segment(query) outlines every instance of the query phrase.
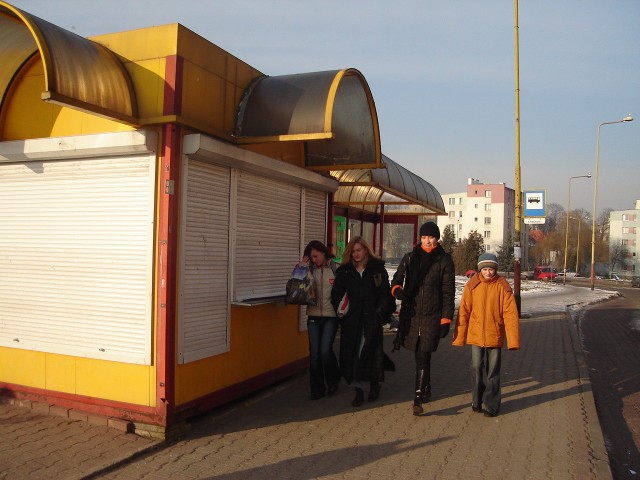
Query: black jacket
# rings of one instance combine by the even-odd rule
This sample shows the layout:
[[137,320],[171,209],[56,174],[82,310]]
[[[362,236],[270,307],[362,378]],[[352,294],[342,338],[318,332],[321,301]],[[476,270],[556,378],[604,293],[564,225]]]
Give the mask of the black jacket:
[[404,256],[391,282],[392,288],[396,285],[403,286],[405,297],[401,306],[399,331],[404,333],[404,347],[414,352],[419,339],[420,350],[432,352],[437,350],[440,337],[440,319],[445,318],[453,320],[455,304],[455,272],[453,260],[449,254],[439,244],[432,252],[426,253],[419,243],[412,251]]
[[[361,276],[350,262],[338,267],[331,295],[335,310],[346,292],[349,299],[349,312],[341,319],[340,344],[340,368],[343,377],[350,383],[354,380],[365,381],[384,381],[383,362],[383,333],[382,326],[395,309],[395,301],[390,292],[389,278],[383,261],[375,258],[370,258]],[[361,339],[363,334],[365,341],[362,353],[358,354]]]

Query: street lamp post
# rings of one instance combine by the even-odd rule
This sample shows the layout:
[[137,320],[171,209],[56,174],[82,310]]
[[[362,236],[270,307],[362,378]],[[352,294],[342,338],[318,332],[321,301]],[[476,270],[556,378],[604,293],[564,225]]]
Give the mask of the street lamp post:
[[604,125],[629,122],[633,121],[633,117],[630,114],[620,120],[608,122],[604,122],[598,125],[597,134],[596,159],[595,165],[594,188],[593,210],[592,217],[592,227],[591,250],[591,258],[590,279],[591,289],[593,292],[595,285],[595,238],[596,216],[597,201],[598,181],[598,170],[600,147],[599,148],[600,140],[600,131],[602,126]]
[[[576,251],[576,265],[575,270],[576,274],[578,273],[579,263],[579,255],[580,237],[581,219],[578,217],[571,217],[571,219],[577,220],[578,224],[577,244]],[[565,275],[566,277],[566,273],[565,271]]]
[[569,221],[570,209],[571,187],[571,183],[572,179],[577,178],[591,178],[591,174],[589,172],[587,175],[573,176],[569,177],[568,194],[568,200],[566,216],[567,216],[566,221],[565,243],[564,262],[564,266],[563,285],[566,285],[566,279],[567,257],[568,243]]

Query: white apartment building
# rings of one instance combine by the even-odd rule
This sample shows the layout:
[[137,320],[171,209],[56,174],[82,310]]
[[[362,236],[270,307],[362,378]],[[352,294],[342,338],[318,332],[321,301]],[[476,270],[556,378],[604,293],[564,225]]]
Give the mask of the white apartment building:
[[624,247],[627,252],[622,265],[616,265],[615,268],[623,276],[630,276],[639,275],[640,269],[640,263],[638,257],[640,241],[640,200],[636,200],[635,209],[616,211],[610,212],[609,224],[610,242],[610,248],[612,249],[617,245]]
[[507,237],[515,231],[515,190],[507,187],[504,183],[490,184],[485,184],[476,179],[468,178],[466,192],[442,195],[447,216],[439,216],[437,222],[442,234],[445,227],[449,226],[454,231],[457,241],[466,238],[473,229],[483,236],[486,251],[497,254],[498,247],[503,244]]

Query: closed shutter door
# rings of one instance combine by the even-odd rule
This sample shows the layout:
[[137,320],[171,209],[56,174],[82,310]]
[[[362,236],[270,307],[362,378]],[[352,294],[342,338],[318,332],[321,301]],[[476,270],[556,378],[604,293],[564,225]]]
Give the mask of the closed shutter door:
[[305,189],[304,214],[305,221],[304,226],[304,243],[305,247],[311,240],[318,240],[325,244],[326,229],[327,205],[327,193],[308,189]]
[[[308,189],[304,189],[304,236],[303,249],[311,240],[318,240],[326,244],[326,221],[327,199],[327,193]],[[299,331],[306,330],[307,319],[305,306],[301,306],[299,318]]]
[[237,226],[235,252],[235,262],[236,266],[234,300],[241,301],[249,299],[283,295],[286,283],[294,266],[299,260],[301,201],[301,187],[284,183],[239,170],[237,178]]
[[0,329],[0,344],[9,347],[141,364],[151,364],[151,302],[155,168],[154,155],[110,157],[0,164]]
[[185,186],[182,193],[182,228],[180,252],[182,271],[179,286],[179,324],[178,363],[186,363],[228,351],[228,333],[229,301],[228,292],[230,169],[194,160],[185,159],[183,177]]

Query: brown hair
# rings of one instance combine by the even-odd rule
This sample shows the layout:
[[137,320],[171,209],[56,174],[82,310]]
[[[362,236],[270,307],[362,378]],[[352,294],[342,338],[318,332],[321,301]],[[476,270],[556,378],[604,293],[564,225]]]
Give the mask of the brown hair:
[[351,239],[348,243],[343,254],[341,264],[346,264],[352,261],[352,252],[355,244],[359,244],[366,250],[367,254],[365,260],[365,266],[369,258],[378,258],[373,251],[367,242],[361,236],[356,236]]
[[311,240],[307,245],[304,250],[303,256],[310,257],[312,248],[324,254],[327,261],[335,257],[329,250],[328,247],[321,242],[317,240]]

